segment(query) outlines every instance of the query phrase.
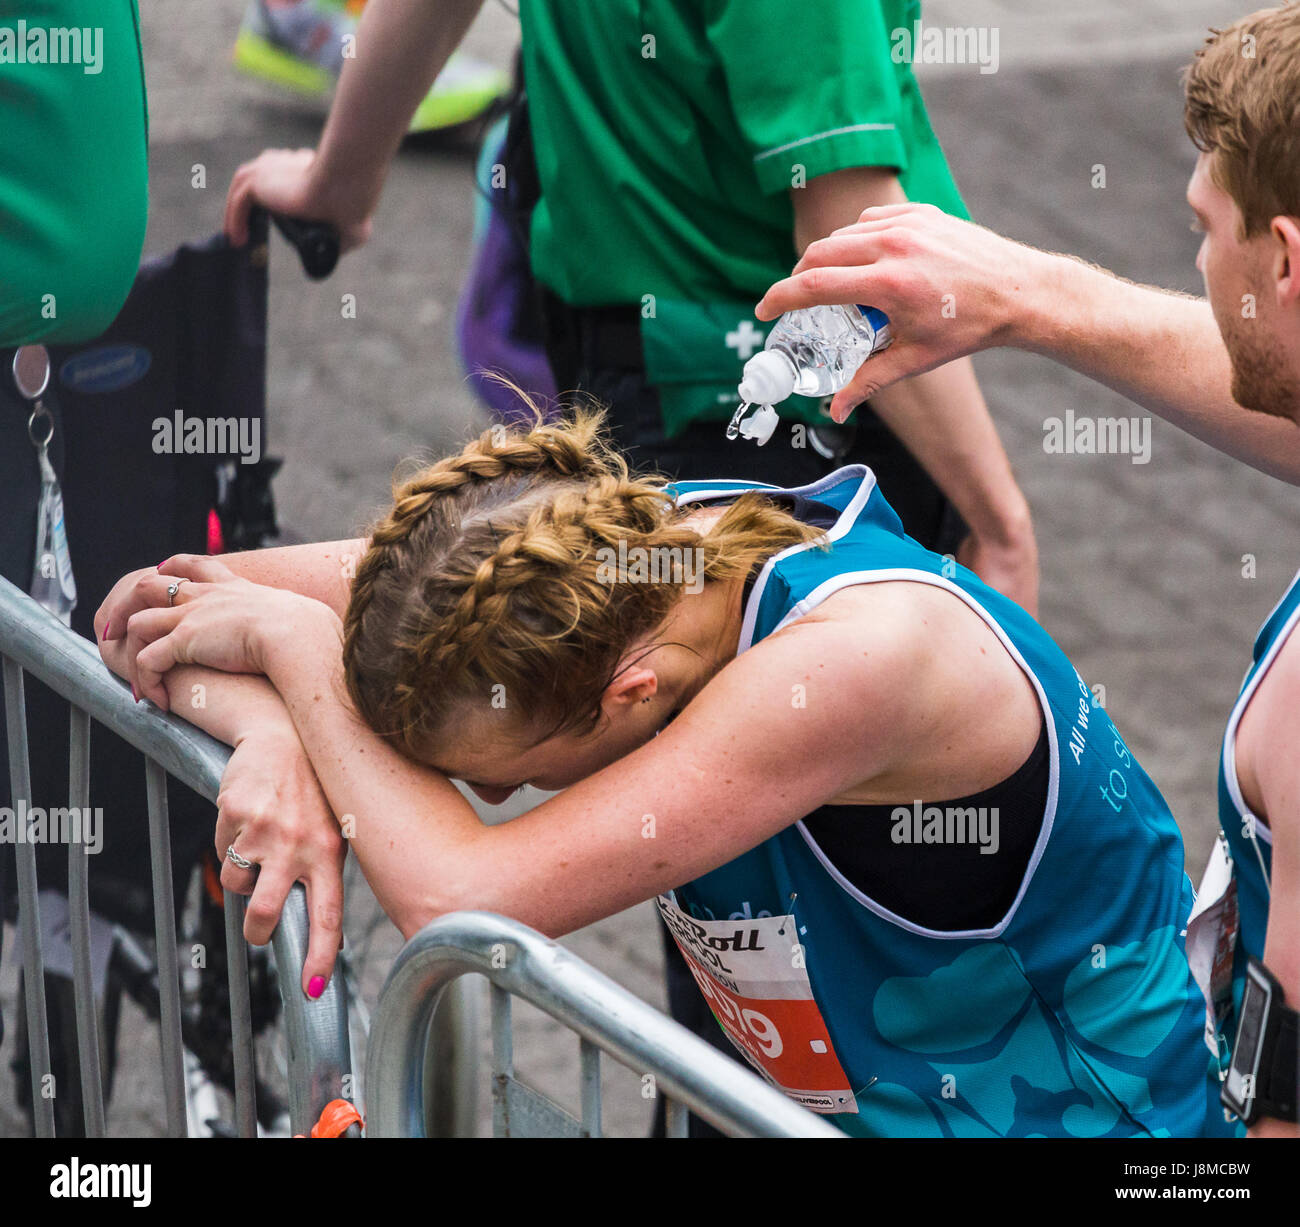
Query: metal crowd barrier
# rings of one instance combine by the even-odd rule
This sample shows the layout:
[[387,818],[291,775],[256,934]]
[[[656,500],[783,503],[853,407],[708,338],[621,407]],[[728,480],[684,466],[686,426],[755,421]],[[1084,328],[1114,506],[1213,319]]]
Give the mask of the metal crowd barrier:
[[[668,1095],[668,1136],[685,1137],[688,1109],[731,1136],[838,1137],[846,1136],[560,946],[519,922],[487,912],[457,912],[435,919],[406,944],[393,965],[371,1025],[366,1066],[368,1137],[446,1136],[456,1097],[457,1057],[429,1041],[434,1014],[448,986],[467,973],[480,973],[490,981],[493,1061],[493,1124],[495,1136],[601,1137],[600,1063],[602,1051],[637,1073],[654,1075],[656,1092]],[[511,1006],[514,995],[530,1002],[577,1034],[580,1046],[582,1120],[514,1077]]]
[[[23,674],[35,676],[71,703],[69,754],[69,808],[90,808],[89,739],[92,718],[144,753],[160,999],[160,1022],[166,1127],[169,1136],[187,1136],[178,949],[172,878],[166,783],[169,774],[214,801],[230,749],[184,721],[135,704],[124,684],[106,669],[93,645],[63,625],[18,588],[0,578],[0,640],[13,802],[32,806]],[[295,886],[271,942],[280,980],[287,1051],[290,1119],[293,1133],[307,1133],[329,1100],[349,1097],[351,1074],[347,991],[342,974],[333,976],[321,999],[306,1000],[299,983],[307,947],[308,922],[304,890]],[[86,1131],[92,1138],[104,1133],[104,1109],[91,968],[87,857],[80,844],[68,844],[70,936],[73,955],[75,1013]],[[54,1137],[54,1103],[40,1092],[50,1068],[35,847],[26,839],[16,845],[19,912],[35,1124],[38,1136]],[[225,907],[235,1091],[235,1126],[241,1136],[256,1136],[251,1013],[246,946],[243,937],[244,898],[227,893]]]

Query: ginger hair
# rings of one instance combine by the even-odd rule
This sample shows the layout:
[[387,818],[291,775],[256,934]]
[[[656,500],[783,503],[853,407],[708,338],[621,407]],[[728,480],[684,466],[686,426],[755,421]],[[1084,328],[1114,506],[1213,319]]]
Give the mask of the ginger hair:
[[564,731],[592,731],[600,720],[600,700],[631,646],[653,633],[684,593],[681,569],[656,583],[610,582],[600,563],[624,541],[628,548],[695,550],[705,583],[743,576],[779,549],[824,536],[758,493],[744,493],[702,534],[683,521],[691,508],[677,509],[662,477],[635,473],[605,439],[602,413],[586,406],[549,425],[530,401],[531,428],[492,427],[455,454],[394,483],[393,507],[377,524],[355,575],[344,623],[344,662],[348,691],[359,714],[381,736],[412,757],[424,757],[469,710],[503,708],[522,719],[517,727],[537,741]]
[[1185,72],[1185,127],[1197,149],[1212,155],[1211,177],[1232,199],[1241,213],[1241,240],[1265,233],[1275,215],[1300,217],[1300,5],[1288,4],[1251,13],[1221,31],[1214,31]]

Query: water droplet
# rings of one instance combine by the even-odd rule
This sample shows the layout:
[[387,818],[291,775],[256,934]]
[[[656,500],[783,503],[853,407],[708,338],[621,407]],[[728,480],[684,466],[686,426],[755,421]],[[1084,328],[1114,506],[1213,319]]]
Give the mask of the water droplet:
[[729,440],[735,440],[739,435],[740,423],[746,413],[751,407],[751,403],[743,401],[735,412],[726,429],[726,438]]

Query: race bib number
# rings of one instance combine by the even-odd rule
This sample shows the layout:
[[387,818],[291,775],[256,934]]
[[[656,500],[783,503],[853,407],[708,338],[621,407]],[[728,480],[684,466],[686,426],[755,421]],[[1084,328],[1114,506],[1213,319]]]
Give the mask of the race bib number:
[[858,1111],[856,1101],[812,992],[794,917],[783,916],[704,921],[689,916],[667,895],[656,900],[664,919],[708,1005],[732,1042],[759,1072],[797,1102],[816,1113],[833,1114]]

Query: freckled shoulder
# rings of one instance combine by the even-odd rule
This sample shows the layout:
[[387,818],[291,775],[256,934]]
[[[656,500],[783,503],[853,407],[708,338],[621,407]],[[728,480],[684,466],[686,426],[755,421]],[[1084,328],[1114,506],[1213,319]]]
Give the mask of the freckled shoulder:
[[901,580],[889,580],[848,586],[835,593],[791,625],[840,624],[859,632],[865,640],[878,640],[884,632],[895,642],[925,641],[938,634],[949,635],[965,629],[988,631],[982,619],[959,598],[945,589],[930,584]]

